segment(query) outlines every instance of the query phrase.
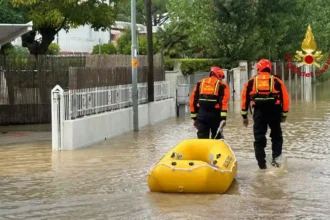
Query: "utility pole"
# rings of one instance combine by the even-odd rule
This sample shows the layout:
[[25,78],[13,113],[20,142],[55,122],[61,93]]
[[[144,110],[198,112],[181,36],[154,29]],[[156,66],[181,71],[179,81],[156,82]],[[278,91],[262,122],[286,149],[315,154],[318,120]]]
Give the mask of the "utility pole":
[[136,0],[131,0],[131,21],[132,29],[131,27],[132,43],[131,51],[132,59],[132,93],[133,113],[133,123],[134,131],[138,131],[139,130],[138,111],[138,99],[137,70],[138,63],[137,58],[137,50],[136,29]]
[[[112,43],[111,38],[111,26],[110,24],[109,31],[109,42],[107,43],[111,44]],[[108,3],[109,6],[113,7],[113,3],[111,3],[111,0],[109,0]]]
[[148,58],[148,102],[153,102],[154,100],[154,84],[153,57],[153,39],[152,24],[151,5],[151,0],[145,0],[146,21],[147,29],[147,42],[148,54],[147,52]]

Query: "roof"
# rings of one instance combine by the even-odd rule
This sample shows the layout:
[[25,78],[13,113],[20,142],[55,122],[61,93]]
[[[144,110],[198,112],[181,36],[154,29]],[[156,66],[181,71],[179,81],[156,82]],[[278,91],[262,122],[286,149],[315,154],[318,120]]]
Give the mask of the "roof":
[[[131,26],[132,26],[130,22],[115,21],[115,25],[114,23],[111,27],[115,29],[120,29],[131,28]],[[145,28],[145,26],[141,24],[136,24],[137,28],[137,31],[143,31]]]
[[[161,26],[152,26],[152,31],[153,33],[157,33],[159,29],[163,29],[162,28]],[[146,29],[142,31],[140,31],[140,33],[145,34],[147,34],[147,30]]]
[[0,46],[1,46],[15,39],[32,30],[33,22],[32,24],[32,21],[26,24],[0,24]]
[[[115,20],[115,24],[111,26],[111,28],[116,29],[122,30],[123,29],[127,28],[131,28],[131,26],[132,26],[130,22],[116,21]],[[137,30],[138,32],[143,33],[147,33],[147,27],[141,24],[136,24]],[[153,26],[152,29],[153,29],[153,33],[156,33],[159,28],[162,28],[158,26]]]

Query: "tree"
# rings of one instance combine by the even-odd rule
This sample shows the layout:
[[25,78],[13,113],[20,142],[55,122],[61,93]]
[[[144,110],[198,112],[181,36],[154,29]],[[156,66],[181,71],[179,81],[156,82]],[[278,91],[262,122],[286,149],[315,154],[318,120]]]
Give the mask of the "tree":
[[[300,15],[296,13],[295,9],[298,7],[297,4],[298,1],[284,0],[279,1],[277,0],[260,0],[255,4],[256,8],[256,18],[259,18],[254,22],[260,29],[258,31],[264,35],[261,38],[263,43],[261,47],[263,51],[262,56],[274,61],[279,60],[283,60],[285,57],[285,52],[282,51],[288,51],[289,45],[296,46],[298,44],[289,40],[297,40],[292,31],[293,29],[296,34],[302,29],[297,26],[302,23],[298,22],[301,17],[299,18]],[[292,27],[294,26],[298,27],[295,29]]]
[[330,37],[329,39],[330,31],[330,6],[328,3],[321,0],[316,0],[311,2],[306,0],[299,0],[299,8],[297,8],[297,14],[303,12],[304,16],[300,17],[301,22],[297,22],[300,23],[299,31],[299,35],[296,35],[298,43],[298,49],[300,49],[305,33],[309,24],[311,25],[313,33],[315,37],[315,40],[317,44],[317,50],[321,50],[324,52],[329,52],[330,42]]
[[125,29],[122,35],[118,38],[117,43],[117,50],[119,54],[130,55],[131,53],[131,30],[129,29]]
[[[161,26],[169,19],[166,6],[168,4],[169,0],[153,0],[152,3],[152,20],[153,26]],[[131,20],[131,9],[130,11],[131,1],[129,0],[123,0],[119,3],[118,9],[118,13],[117,20],[125,21],[126,22],[130,22]],[[144,1],[146,0],[136,0],[136,11],[137,9],[136,19],[137,23],[144,24],[145,26],[146,22],[145,4]]]
[[[77,27],[81,25],[90,25],[96,31],[100,30],[105,31],[114,23],[116,16],[117,0],[111,0],[112,5],[108,5],[106,0],[87,0],[83,1],[79,0],[55,0],[57,1],[49,0],[12,0],[11,3],[16,7],[25,11],[29,20],[33,20],[33,30],[22,36],[22,46],[28,48],[31,54],[37,55],[46,53],[49,46],[55,38],[55,36],[59,31],[63,29],[67,31],[71,28]],[[37,34],[41,34],[41,38],[36,40]]]
[[245,0],[230,1],[224,0],[218,0],[220,1],[213,0],[213,6],[215,11],[214,16],[210,18],[215,21],[214,31],[216,32],[217,40],[218,45],[220,45],[218,53],[225,57],[229,58],[229,62],[234,62],[240,59],[245,59],[247,60],[254,59],[256,55],[257,57],[258,51],[254,49],[259,48],[260,42],[257,41],[257,38],[261,36],[258,33],[258,27],[254,25],[255,23],[255,4]]
[[27,23],[27,18],[25,13],[23,9],[13,7],[12,4],[10,4],[8,0],[0,0],[0,19],[1,23],[21,24],[26,23]]
[[[9,23],[13,24],[26,23],[27,21],[26,15],[24,11],[21,9],[14,8],[9,2],[8,0],[0,0],[0,19],[1,23]],[[14,48],[12,44],[11,43],[7,43],[3,45],[2,45],[0,53],[4,55],[6,54],[7,55],[9,50],[13,49]]]
[[158,38],[158,44],[160,48],[163,52],[165,56],[167,56],[171,58],[183,58],[183,57],[191,55],[190,52],[191,48],[189,45],[189,36],[185,31],[181,31],[189,27],[189,25],[185,23],[172,23],[165,25],[165,26],[164,30],[162,29],[161,28],[157,34]]
[[[185,0],[169,0],[168,8],[170,20],[176,24],[185,23],[190,26],[181,30],[189,36],[188,39],[190,47],[198,45],[202,50],[205,57],[222,57],[227,58],[233,62],[240,59],[253,60],[261,58],[268,58],[272,60],[280,59],[284,60],[285,54],[297,47],[302,41],[301,37],[304,33],[307,27],[306,23],[310,22],[315,23],[323,20],[323,28],[329,25],[327,18],[330,12],[329,7],[318,0],[317,8],[314,3],[303,0],[294,1],[288,0],[260,0],[256,1],[236,0],[201,0],[197,1]],[[326,34],[320,36],[320,41],[322,38],[322,46],[326,44],[330,40],[325,39],[329,31],[325,30]],[[321,25],[316,25],[315,31],[321,30]]]
[[[147,47],[147,37],[145,36],[139,36],[138,41],[138,51],[139,55],[146,55],[148,54]],[[158,40],[155,34],[153,37],[153,54],[155,54],[159,52],[159,45]]]
[[[284,61],[286,53],[295,54],[296,50],[301,50],[301,44],[304,38],[306,30],[309,24],[311,25],[317,45],[317,50],[327,54],[330,44],[330,5],[321,0],[310,1],[304,0],[297,0],[295,1],[287,0],[199,0],[169,0],[168,9],[171,24],[165,27],[165,32],[160,32],[160,40],[161,44],[164,49],[164,53],[173,57],[194,57],[202,55],[205,58],[218,58],[222,60],[227,60],[227,64],[232,67],[237,65],[236,61],[242,59],[249,61],[254,61],[263,58],[267,58],[273,61]],[[176,31],[176,27],[180,27],[180,31]],[[324,79],[328,79],[324,74]],[[185,45],[180,47],[183,42]]]
[[[163,44],[167,51],[172,55],[169,56],[192,57],[200,56],[199,54],[205,57],[213,57],[211,56],[217,54],[218,46],[214,48],[216,36],[215,28],[217,27],[212,13],[208,12],[209,11],[212,4],[212,0],[201,0],[197,1],[185,0],[169,0],[168,9],[171,23],[167,25],[165,29],[167,33],[162,33],[165,44]],[[167,34],[169,36],[164,36],[163,34]],[[172,43],[168,42],[172,41]]]

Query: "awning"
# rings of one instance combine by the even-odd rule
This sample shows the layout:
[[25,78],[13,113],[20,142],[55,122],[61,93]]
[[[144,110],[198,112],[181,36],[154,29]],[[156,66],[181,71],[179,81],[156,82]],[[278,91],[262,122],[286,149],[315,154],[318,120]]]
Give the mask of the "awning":
[[26,33],[32,30],[33,25],[32,21],[26,24],[0,24],[0,46],[12,41]]

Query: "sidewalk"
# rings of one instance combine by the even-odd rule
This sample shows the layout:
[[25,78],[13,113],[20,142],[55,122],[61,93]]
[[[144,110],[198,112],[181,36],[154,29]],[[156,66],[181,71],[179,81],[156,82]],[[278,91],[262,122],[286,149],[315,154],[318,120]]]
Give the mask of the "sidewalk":
[[6,126],[0,126],[0,146],[3,145],[8,145],[26,143],[40,141],[51,141],[51,125],[49,124],[44,124],[40,125],[28,125]]

